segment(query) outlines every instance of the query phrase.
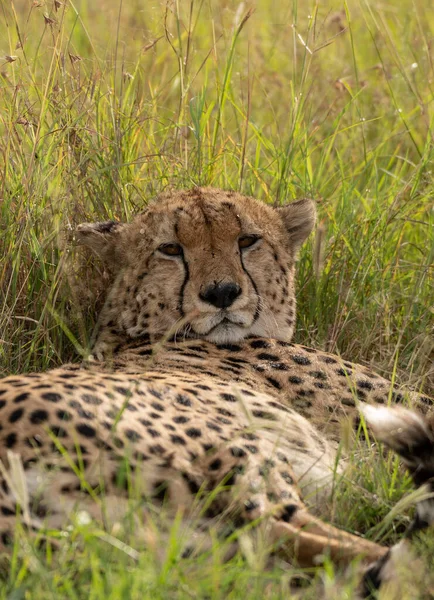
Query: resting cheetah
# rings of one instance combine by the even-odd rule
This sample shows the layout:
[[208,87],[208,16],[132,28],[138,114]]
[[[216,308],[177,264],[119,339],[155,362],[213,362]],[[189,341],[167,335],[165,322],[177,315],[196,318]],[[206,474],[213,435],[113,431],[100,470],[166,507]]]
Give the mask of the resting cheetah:
[[[266,517],[269,540],[280,541],[282,551],[295,555],[300,564],[311,565],[326,551],[336,562],[346,562],[361,554],[369,561],[386,561],[389,550],[320,521],[320,497],[329,492],[335,470],[340,418],[354,414],[356,399],[385,403],[391,394],[398,403],[404,396],[388,382],[362,366],[291,343],[295,319],[294,273],[297,251],[314,226],[315,212],[313,202],[305,199],[277,209],[233,192],[201,188],[162,195],[130,224],[102,223],[80,225],[77,231],[78,241],[94,250],[111,268],[113,280],[94,335],[93,358],[81,367],[70,365],[42,374],[11,377],[0,380],[1,462],[14,461],[9,451],[20,453],[26,476],[30,508],[22,507],[24,520],[29,528],[62,527],[77,503],[98,518],[103,511],[123,511],[130,481],[125,475],[125,460],[141,496],[189,511],[193,494],[223,486],[208,508],[207,515],[224,514],[245,523]],[[4,468],[0,500],[0,534],[3,545],[9,543],[20,495]],[[431,400],[416,393],[407,396],[426,412]],[[103,488],[104,507],[93,498]]]

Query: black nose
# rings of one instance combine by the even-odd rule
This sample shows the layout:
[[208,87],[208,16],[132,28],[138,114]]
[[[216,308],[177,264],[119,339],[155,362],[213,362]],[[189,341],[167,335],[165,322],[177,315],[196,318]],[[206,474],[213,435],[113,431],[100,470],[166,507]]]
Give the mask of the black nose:
[[200,293],[199,297],[204,301],[211,304],[216,307],[222,309],[227,308],[232,305],[235,300],[241,293],[241,287],[235,283],[223,283],[219,284],[211,285],[206,288],[205,293]]

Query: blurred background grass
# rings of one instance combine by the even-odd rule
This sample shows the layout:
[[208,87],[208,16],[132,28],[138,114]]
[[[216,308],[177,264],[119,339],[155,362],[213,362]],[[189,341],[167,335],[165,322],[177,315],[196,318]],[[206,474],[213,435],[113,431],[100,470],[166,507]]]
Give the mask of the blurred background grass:
[[396,365],[416,386],[433,384],[433,269],[434,247],[432,170],[433,69],[432,54],[434,19],[429,0],[404,0],[397,5],[387,2],[309,2],[260,0],[254,5],[234,1],[146,2],[132,1],[64,2],[20,1],[2,3],[0,105],[1,288],[0,321],[2,372],[47,368],[75,356],[86,345],[94,316],[95,297],[103,295],[104,281],[95,286],[72,284],[72,261],[59,234],[81,221],[112,218],[126,219],[162,189],[206,185],[235,189],[278,204],[307,194],[318,201],[321,225],[315,242],[302,253],[299,276],[299,314],[297,340],[371,364],[389,375]]
[[[429,0],[402,0],[398,3],[361,0],[318,2],[259,0],[254,4],[227,0],[153,1],[125,0],[71,1],[4,0],[0,7],[0,369],[3,374],[48,368],[79,356],[88,345],[90,332],[107,283],[107,275],[68,242],[68,230],[84,220],[128,219],[161,190],[201,185],[233,188],[274,204],[309,195],[317,200],[320,220],[316,236],[301,253],[298,280],[299,313],[296,340],[372,365],[382,373],[432,393],[434,389],[434,217],[432,157],[434,11]],[[246,545],[244,557],[223,565],[218,544],[204,561],[179,562],[178,534],[139,555],[97,529],[88,529],[77,523],[55,562],[49,551],[40,563],[31,552],[24,562],[12,557],[0,598],[60,597],[77,598],[288,598],[288,579],[305,575],[282,566],[276,573],[264,570],[264,555]],[[362,464],[359,454],[353,458],[361,487],[348,484],[331,510],[335,521],[352,530],[370,531],[375,540],[381,519],[410,485],[397,470],[397,461],[379,462],[378,455]],[[331,565],[324,571],[330,598],[352,597],[352,586],[334,591]],[[383,541],[392,542],[397,533],[391,527]],[[157,557],[164,545],[164,561]]]

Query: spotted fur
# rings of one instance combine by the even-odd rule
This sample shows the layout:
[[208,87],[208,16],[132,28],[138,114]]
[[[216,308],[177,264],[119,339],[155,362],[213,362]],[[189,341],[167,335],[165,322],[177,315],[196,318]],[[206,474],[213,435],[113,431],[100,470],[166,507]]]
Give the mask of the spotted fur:
[[[232,192],[202,188],[161,196],[129,224],[113,223],[84,224],[77,229],[77,241],[93,249],[110,266],[113,278],[95,333],[91,360],[81,366],[66,365],[49,373],[14,376],[0,380],[0,458],[4,466],[0,489],[0,542],[7,544],[13,532],[18,504],[23,503],[6,467],[12,467],[18,452],[23,463],[29,496],[28,509],[22,511],[26,527],[37,530],[42,526],[63,527],[76,506],[84,507],[95,518],[102,518],[101,505],[93,498],[104,488],[104,510],[116,514],[125,511],[131,480],[142,499],[188,512],[195,494],[219,489],[208,509],[209,516],[219,515],[241,524],[266,519],[268,538],[287,556],[295,554],[301,564],[312,565],[326,553],[338,564],[360,555],[368,561],[387,561],[387,549],[320,521],[322,500],[331,490],[342,418],[353,416],[358,399],[385,404],[390,397],[400,403],[406,396],[370,370],[325,353],[291,343],[295,317],[294,271],[297,251],[315,223],[314,203],[306,199],[277,209]],[[405,394],[426,413],[432,402],[420,394]]]

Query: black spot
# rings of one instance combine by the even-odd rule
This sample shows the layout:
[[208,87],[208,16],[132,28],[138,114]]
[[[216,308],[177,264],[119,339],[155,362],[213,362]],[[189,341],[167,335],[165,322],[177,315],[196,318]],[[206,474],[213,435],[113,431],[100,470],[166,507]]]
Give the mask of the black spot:
[[295,376],[289,376],[288,378],[288,382],[292,384],[298,385],[303,384],[303,380],[304,381],[301,377]]
[[87,424],[83,423],[79,423],[76,427],[76,429],[78,433],[88,438],[95,437],[96,433],[95,429]]
[[7,507],[2,505],[0,508],[2,514],[6,516],[15,516],[16,514],[16,512],[12,510]]
[[270,365],[272,369],[277,370],[284,371],[288,371],[289,369],[289,368],[285,363],[281,362],[275,362]]
[[96,396],[91,394],[82,394],[81,399],[86,403],[92,405],[98,405],[102,404],[102,400]]
[[310,365],[312,364],[310,359],[302,355],[296,354],[294,354],[289,357],[296,363],[296,364],[305,366]]
[[4,546],[7,546],[11,544],[13,540],[11,534],[5,531],[2,531],[0,535],[0,538]]
[[7,448],[11,448],[15,446],[17,439],[16,433],[12,432],[5,438],[5,443]]
[[372,390],[374,387],[372,383],[366,380],[358,380],[357,383],[357,387],[361,389],[370,390]]
[[143,349],[138,352],[138,355],[143,356],[148,356],[152,355],[153,351],[152,349]]
[[193,351],[205,353],[207,354],[207,350],[201,346],[197,345],[192,345],[188,347]]
[[284,506],[284,511],[282,514],[281,519],[285,522],[290,522],[293,516],[298,509],[298,506],[294,504],[289,504]]
[[17,421],[21,418],[24,413],[24,409],[20,408],[12,412],[9,417],[9,422],[12,423],[16,422]]
[[186,445],[186,442],[184,438],[178,435],[171,435],[170,438],[173,443],[179,445]]
[[114,391],[122,395],[127,396],[131,396],[132,394],[130,390],[126,388],[119,386],[114,386]]
[[325,372],[321,371],[311,371],[310,373],[312,377],[313,377],[320,380],[327,380],[327,376]]
[[321,382],[322,381],[317,381],[313,383],[314,387],[315,387],[319,389],[331,389],[331,387],[329,384]]
[[234,414],[230,412],[230,411],[223,408],[218,408],[216,409],[219,414],[229,417],[234,417]]
[[55,426],[50,428],[52,432],[55,436],[59,438],[63,438],[68,437],[68,435],[67,431],[63,428],[59,426]]
[[283,453],[279,452],[277,452],[277,456],[282,463],[288,464],[289,462],[287,458]]
[[212,389],[208,386],[203,384],[196,384],[196,386],[195,387],[202,390],[209,391]]
[[[286,471],[283,471],[279,473],[286,483],[290,484],[290,485],[294,483],[294,481],[290,474]],[[285,456],[285,461],[283,462],[288,462]]]
[[48,419],[48,412],[44,410],[36,410],[31,413],[30,417],[30,421],[34,424],[38,424],[42,423]]
[[177,394],[176,398],[176,402],[182,405],[187,407],[191,407],[192,404],[190,399],[186,396],[181,394]]
[[268,403],[269,405],[270,406],[284,412],[291,413],[291,410],[285,406],[276,402],[271,401],[271,402]]
[[271,385],[277,389],[282,389],[282,384],[278,381],[275,379],[271,377],[266,377],[266,379]]
[[241,434],[241,436],[242,438],[250,441],[255,441],[259,439],[258,436],[250,432],[245,432]]
[[29,395],[29,393],[25,392],[26,393],[22,393],[16,396],[13,401],[15,403],[19,403],[24,401],[28,399]]
[[221,432],[222,430],[220,426],[209,421],[205,423],[207,427],[211,430],[213,430],[217,432]]
[[430,407],[433,403],[433,399],[427,396],[419,396],[419,400],[425,404],[429,405]]
[[256,358],[260,359],[261,360],[275,361],[279,361],[279,357],[275,355],[267,353],[259,353]]
[[156,444],[149,447],[149,449],[150,453],[156,455],[160,455],[164,454],[165,450],[164,449],[160,444]]
[[276,415],[267,411],[259,410],[253,410],[252,412],[253,416],[258,417],[256,418],[261,418],[269,420],[276,421],[277,419]]
[[232,352],[238,352],[242,350],[242,349],[239,345],[233,344],[217,344],[217,348],[222,350],[226,350]]
[[231,356],[224,360],[227,362],[237,365],[250,364],[247,360]]
[[329,356],[319,355],[319,359],[323,362],[327,364],[337,364],[338,361],[336,359]]
[[155,420],[156,419],[161,419],[162,417],[163,416],[158,413],[153,412],[148,414],[150,418]]
[[250,342],[250,346],[254,349],[264,348],[269,348],[271,347],[270,343],[269,343],[264,340],[259,339],[257,340],[252,340],[254,341]]
[[60,401],[62,397],[61,396],[60,394],[51,392],[47,392],[42,394],[42,398],[50,402],[56,403]]
[[256,446],[248,444],[246,444],[245,447],[251,454],[257,454],[258,452],[258,448]]
[[164,501],[166,496],[166,492],[168,491],[168,483],[165,481],[159,481],[155,482],[153,487],[154,489],[153,493],[153,497],[159,501],[162,502]]
[[220,458],[217,458],[209,464],[209,470],[215,471],[221,468],[222,464],[222,462]]
[[154,409],[160,411],[160,412],[164,412],[165,409],[164,406],[156,402],[152,402],[151,405]]
[[57,410],[57,417],[62,420],[65,421],[69,421],[73,418],[72,417],[71,413],[68,412],[63,410],[59,410],[58,412]]
[[234,394],[224,393],[220,393],[220,397],[224,400],[228,402],[236,402],[237,400],[236,396],[232,395]]
[[294,347],[294,344],[291,342],[287,342],[279,340],[278,342],[277,340],[278,345],[282,347]]
[[135,443],[142,439],[142,436],[138,433],[135,431],[131,429],[127,429],[125,432],[126,437],[132,442]]
[[246,452],[241,448],[235,446],[230,448],[231,455],[237,458],[241,458],[246,456]]
[[341,403],[347,406],[355,406],[355,401],[353,397],[351,396],[347,397],[341,397],[340,400]]
[[184,472],[183,471],[182,476],[184,480],[187,484],[189,489],[192,494],[196,494],[199,492],[200,486],[190,477],[188,473]]
[[6,401],[4,400],[0,400],[0,409],[1,409],[6,405]]
[[31,448],[42,447],[43,445],[43,443],[39,435],[28,438],[25,441],[28,447],[29,446]]
[[200,429],[192,427],[185,430],[186,435],[193,439],[195,439],[201,437],[202,433]]
[[186,423],[190,420],[188,417],[182,416],[177,416],[173,418],[173,422],[183,424],[181,423]]

